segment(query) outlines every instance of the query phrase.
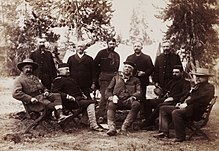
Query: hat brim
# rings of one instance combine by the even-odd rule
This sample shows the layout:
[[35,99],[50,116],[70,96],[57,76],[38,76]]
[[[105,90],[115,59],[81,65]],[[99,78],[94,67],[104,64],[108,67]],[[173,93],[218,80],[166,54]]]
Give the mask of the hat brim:
[[32,65],[33,66],[33,70],[36,70],[38,68],[38,64],[33,62],[34,63],[28,62],[22,62],[17,64],[17,68],[21,71],[22,71],[22,68],[26,65]]
[[191,73],[192,75],[205,76],[215,76],[212,74],[208,74],[196,73]]
[[129,61],[125,61],[124,63],[123,61],[123,64],[127,64],[133,67],[134,70],[135,68],[135,64],[134,63]]

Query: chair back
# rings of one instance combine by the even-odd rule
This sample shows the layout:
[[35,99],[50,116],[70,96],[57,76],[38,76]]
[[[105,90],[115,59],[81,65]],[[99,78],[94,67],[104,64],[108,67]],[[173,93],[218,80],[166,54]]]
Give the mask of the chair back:
[[204,120],[203,124],[201,125],[204,126],[205,126],[209,120],[209,117],[214,104],[216,103],[217,96],[214,96],[210,102],[209,103],[203,115],[202,116],[202,120]]

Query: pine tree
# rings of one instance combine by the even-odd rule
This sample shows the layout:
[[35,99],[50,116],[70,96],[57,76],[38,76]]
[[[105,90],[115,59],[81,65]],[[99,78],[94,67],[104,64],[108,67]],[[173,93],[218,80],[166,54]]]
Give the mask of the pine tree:
[[218,33],[213,27],[218,24],[219,11],[217,5],[217,0],[170,0],[170,2],[166,8],[163,11],[161,16],[164,21],[171,20],[172,24],[170,25],[166,34],[166,39],[171,40],[172,44],[172,48],[176,51],[183,48],[187,54],[189,54],[191,60],[194,60],[194,64],[198,61],[201,67],[210,67],[210,68],[214,65],[215,59],[219,57],[219,45]]

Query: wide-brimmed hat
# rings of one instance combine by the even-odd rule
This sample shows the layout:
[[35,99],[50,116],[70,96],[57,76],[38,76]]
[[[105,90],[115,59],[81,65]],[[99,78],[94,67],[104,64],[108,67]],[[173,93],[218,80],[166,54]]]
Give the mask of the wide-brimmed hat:
[[211,74],[209,70],[206,68],[197,68],[196,71],[191,73],[191,74],[201,76],[213,76],[213,74]]
[[136,66],[136,64],[131,61],[126,61],[124,62],[123,63],[123,64],[127,64],[132,66],[134,70]]
[[21,62],[17,64],[17,68],[21,71],[22,71],[23,66],[28,64],[33,66],[33,70],[37,69],[38,68],[38,64],[34,62],[33,61],[32,59],[28,58],[25,59]]

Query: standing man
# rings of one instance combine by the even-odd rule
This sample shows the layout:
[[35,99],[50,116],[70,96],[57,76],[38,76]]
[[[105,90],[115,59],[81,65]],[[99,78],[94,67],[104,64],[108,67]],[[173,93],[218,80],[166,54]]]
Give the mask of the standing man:
[[82,92],[89,98],[91,98],[90,95],[91,89],[93,90],[95,87],[96,78],[96,74],[94,64],[93,58],[86,54],[85,55],[86,44],[81,42],[78,42],[76,45],[76,54],[71,56],[68,60],[67,62],[69,65],[70,73],[70,77],[76,80],[77,83]]
[[185,140],[186,139],[185,128],[185,122],[187,119],[200,120],[208,105],[211,100],[214,96],[215,90],[214,86],[208,82],[209,76],[212,76],[207,68],[197,68],[196,72],[191,74],[195,75],[196,79],[196,84],[191,89],[189,93],[182,98],[183,102],[183,103],[178,104],[175,106],[171,105],[167,106],[163,106],[160,108],[159,123],[159,129],[160,133],[156,136],[159,137],[164,137],[169,135],[169,126],[168,124],[171,120],[172,119],[174,126],[176,137],[175,142],[181,142]]
[[30,58],[40,66],[34,71],[34,75],[36,75],[40,79],[42,83],[46,88],[50,90],[51,88],[51,84],[53,80],[56,76],[56,69],[52,54],[51,52],[46,50],[45,45],[45,39],[40,39],[42,38],[38,39],[38,49],[30,54]]
[[[135,75],[140,79],[141,85],[142,94],[141,103],[143,103],[146,101],[146,89],[149,84],[149,77],[152,73],[154,69],[154,67],[150,56],[147,55],[142,52],[143,47],[143,43],[142,43],[139,41],[138,41],[134,43],[134,54],[128,56],[126,60],[129,61],[134,62],[132,63],[136,64],[136,73],[133,74]],[[142,120],[146,119],[145,115],[150,113],[145,113],[148,111],[144,109],[144,105],[142,104],[141,107],[140,116]]]
[[117,73],[119,68],[120,61],[120,57],[118,53],[114,51],[114,50],[116,46],[116,40],[113,38],[111,38],[107,40],[107,48],[100,51],[98,53],[94,60],[95,66],[97,70],[98,80],[100,88],[101,98],[99,106],[99,114],[98,112],[99,118],[99,123],[103,123],[105,121],[106,117],[106,112],[107,100],[105,97],[105,91],[107,87],[112,79]]
[[135,67],[135,63],[126,61],[124,64],[123,72],[115,76],[114,76],[106,90],[106,97],[109,101],[107,115],[107,121],[109,129],[110,130],[106,133],[110,136],[116,135],[116,129],[115,118],[116,110],[119,109],[130,109],[130,110],[125,120],[122,125],[121,130],[122,133],[126,133],[128,128],[136,118],[140,108],[140,104],[139,100],[141,96],[141,87],[140,80],[134,76],[132,76],[133,71]]
[[162,45],[163,51],[163,53],[158,56],[157,57],[155,61],[155,69],[153,79],[154,83],[155,81],[155,85],[156,87],[160,86],[163,89],[166,84],[172,79],[172,73],[174,64],[175,65],[180,65],[182,66],[179,55],[178,55],[173,52],[171,52],[170,45],[170,41],[163,41]]

